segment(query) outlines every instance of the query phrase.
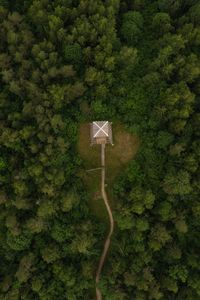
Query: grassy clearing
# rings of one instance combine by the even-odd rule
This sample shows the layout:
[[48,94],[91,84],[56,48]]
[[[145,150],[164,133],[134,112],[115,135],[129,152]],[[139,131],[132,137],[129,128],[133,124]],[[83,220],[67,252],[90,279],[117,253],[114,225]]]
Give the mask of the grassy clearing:
[[[100,155],[101,147],[98,145],[90,146],[89,123],[84,123],[80,125],[79,133],[78,150],[82,159],[83,159],[84,163],[83,169],[81,171],[81,175],[88,189],[90,196],[90,200],[89,204],[91,209],[99,219],[108,220],[107,214],[101,196],[101,170],[97,170],[90,172],[86,172],[86,170],[97,168],[101,166]],[[126,131],[123,125],[119,124],[113,124],[113,134],[114,146],[110,145],[106,145],[106,186],[110,203],[113,208],[115,204],[112,192],[112,187],[115,177],[121,172],[128,162],[129,160],[133,158],[136,153],[138,149],[139,143],[137,137],[130,134]]]

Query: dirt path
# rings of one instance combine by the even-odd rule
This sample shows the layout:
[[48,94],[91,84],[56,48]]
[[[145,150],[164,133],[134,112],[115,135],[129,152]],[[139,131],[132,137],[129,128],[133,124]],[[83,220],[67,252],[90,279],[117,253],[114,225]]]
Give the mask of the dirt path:
[[[109,216],[110,224],[109,232],[104,244],[104,248],[100,259],[96,275],[96,284],[100,283],[99,282],[100,275],[104,264],[105,260],[110,244],[111,237],[113,233],[114,229],[114,222],[111,208],[110,207],[108,202],[108,198],[105,189],[105,144],[102,144],[101,147],[101,164],[102,168],[101,175],[101,189],[102,197],[104,201],[107,211]],[[102,300],[102,296],[100,291],[97,287],[96,290],[96,299],[98,300]]]

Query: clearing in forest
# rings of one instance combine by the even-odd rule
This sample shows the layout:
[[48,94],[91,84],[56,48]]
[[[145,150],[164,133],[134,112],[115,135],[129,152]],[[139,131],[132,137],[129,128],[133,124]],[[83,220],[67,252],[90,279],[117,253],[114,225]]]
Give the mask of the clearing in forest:
[[[97,168],[101,166],[101,149],[100,145],[96,145],[90,146],[90,130],[89,123],[82,123],[79,130],[78,149],[80,155],[84,162],[84,167],[81,171],[81,175],[87,187],[90,194],[90,200],[89,204],[91,209],[95,214],[97,216],[102,219],[107,220],[107,213],[103,202],[101,196],[101,170],[99,169],[89,172],[85,171],[88,170]],[[114,200],[112,192],[113,182],[116,177],[123,169],[125,167],[129,160],[133,158],[137,151],[139,144],[137,136],[132,135],[126,131],[124,126],[120,124],[113,124],[113,138],[114,146],[110,145],[106,145],[106,188],[109,196],[109,200],[112,207],[114,207]]]

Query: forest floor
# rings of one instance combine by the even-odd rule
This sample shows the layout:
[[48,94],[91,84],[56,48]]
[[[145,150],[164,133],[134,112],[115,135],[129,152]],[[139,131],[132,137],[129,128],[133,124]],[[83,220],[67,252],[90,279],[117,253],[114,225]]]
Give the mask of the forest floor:
[[[97,168],[101,166],[101,149],[100,145],[96,145],[90,146],[90,136],[89,123],[82,123],[79,130],[78,150],[80,155],[84,162],[82,171],[81,172],[81,176],[88,189],[90,196],[89,202],[90,208],[95,215],[102,220],[108,222],[108,217],[106,209],[104,204],[102,200],[101,191],[101,171],[100,169],[89,172],[86,172],[86,170]],[[106,188],[108,195],[110,204],[113,209],[115,205],[115,200],[113,194],[113,183],[115,179],[120,173],[126,165],[130,159],[132,159],[138,150],[139,142],[137,137],[128,133],[123,125],[119,124],[113,124],[113,136],[114,146],[110,145],[106,145]]]

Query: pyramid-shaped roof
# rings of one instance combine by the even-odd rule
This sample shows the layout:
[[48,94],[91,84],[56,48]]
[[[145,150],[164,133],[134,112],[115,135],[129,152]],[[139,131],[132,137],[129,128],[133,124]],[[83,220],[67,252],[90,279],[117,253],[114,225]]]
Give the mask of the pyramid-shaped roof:
[[112,132],[111,123],[108,121],[94,121],[90,124],[91,142],[93,144],[112,143]]
[[109,135],[109,130],[108,121],[94,121],[93,124],[93,136],[94,138],[101,137],[108,137]]

